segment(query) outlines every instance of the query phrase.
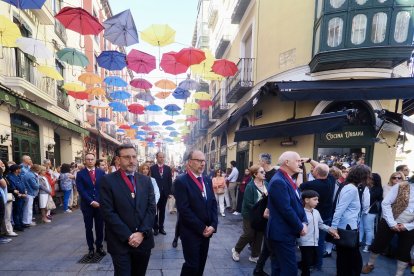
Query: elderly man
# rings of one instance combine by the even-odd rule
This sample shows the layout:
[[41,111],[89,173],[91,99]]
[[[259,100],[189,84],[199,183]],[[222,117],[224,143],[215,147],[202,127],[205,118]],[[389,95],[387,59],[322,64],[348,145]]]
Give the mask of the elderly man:
[[[324,164],[320,164],[316,161],[309,158],[303,158],[306,162],[311,164],[314,168],[313,173],[315,180],[310,181],[303,183],[300,187],[300,191],[308,190],[312,190],[316,191],[319,195],[319,203],[316,207],[320,214],[324,224],[329,225],[331,224],[333,213],[333,200],[335,189],[335,184],[336,180],[333,176],[329,174],[329,169],[328,165]],[[322,259],[324,255],[325,249],[325,240],[326,232],[319,229],[319,239],[317,260],[316,265],[316,269],[321,270],[322,264]]]
[[21,171],[20,176],[23,177],[29,170],[30,172],[30,168],[33,164],[30,156],[26,155],[23,155],[21,159],[22,160],[21,167]]
[[273,255],[272,262],[272,275],[297,275],[298,269],[296,259],[296,238],[300,235],[304,236],[307,232],[307,219],[300,197],[297,185],[296,185],[291,176],[301,171],[300,167],[302,160],[297,152],[287,151],[282,154],[279,159],[280,168],[276,173],[270,182],[268,192],[269,196],[268,200],[269,218],[266,231],[270,249]]

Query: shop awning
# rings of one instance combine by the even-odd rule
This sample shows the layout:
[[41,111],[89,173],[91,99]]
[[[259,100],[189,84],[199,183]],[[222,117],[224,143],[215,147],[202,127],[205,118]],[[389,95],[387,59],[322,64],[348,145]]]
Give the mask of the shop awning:
[[341,130],[344,125],[348,123],[348,118],[351,111],[343,111],[337,112],[327,113],[315,116],[278,122],[267,124],[254,126],[240,129],[235,132],[235,142],[265,139],[280,137],[291,137],[305,135],[322,133]]
[[414,119],[399,113],[393,112],[384,109],[382,110],[377,111],[378,115],[378,117],[388,123],[391,123],[401,128],[402,131],[412,135],[414,135]]
[[15,96],[11,95],[4,90],[0,88],[0,103],[5,102],[14,107],[18,106],[17,105],[17,100]]
[[382,79],[334,80],[312,81],[300,81],[278,82],[272,82],[270,88],[277,91],[276,92],[282,101],[311,101],[334,100],[338,101],[345,100],[374,100],[407,99],[414,99],[414,78],[393,78],[389,79]]
[[18,104],[20,108],[25,110],[37,116],[41,117],[54,123],[60,126],[64,127],[68,129],[76,132],[82,134],[88,135],[89,133],[88,131],[81,127],[62,118],[48,111],[29,102],[22,99],[17,99]]

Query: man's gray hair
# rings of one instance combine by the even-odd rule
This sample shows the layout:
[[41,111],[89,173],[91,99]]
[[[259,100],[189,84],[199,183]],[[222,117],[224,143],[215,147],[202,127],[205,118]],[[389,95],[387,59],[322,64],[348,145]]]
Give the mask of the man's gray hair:
[[47,164],[48,163],[52,161],[49,159],[44,159],[43,162],[43,164]]
[[259,156],[260,159],[267,164],[271,164],[272,163],[272,159],[271,154],[267,153],[261,153]]

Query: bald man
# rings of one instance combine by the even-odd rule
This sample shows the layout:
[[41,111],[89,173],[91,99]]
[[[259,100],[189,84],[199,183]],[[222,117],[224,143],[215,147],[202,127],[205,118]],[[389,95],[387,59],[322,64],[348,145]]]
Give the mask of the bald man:
[[[328,165],[319,163],[316,161],[309,158],[305,160],[314,167],[313,174],[315,178],[314,180],[303,183],[300,187],[300,191],[308,190],[312,190],[316,191],[319,195],[319,203],[316,207],[320,214],[322,219],[326,225],[330,225],[332,220],[333,212],[333,201],[336,181],[334,177],[329,173],[329,169]],[[319,230],[319,239],[317,260],[316,265],[316,269],[321,270],[322,265],[323,261],[323,257],[325,252],[325,240],[326,232]]]
[[297,152],[287,151],[282,154],[279,159],[280,168],[271,180],[269,184],[268,199],[269,219],[266,231],[269,247],[273,255],[272,262],[272,275],[297,275],[298,269],[296,259],[296,238],[307,234],[307,218],[300,198],[300,194],[297,186],[291,176],[302,171],[300,167],[302,160]]

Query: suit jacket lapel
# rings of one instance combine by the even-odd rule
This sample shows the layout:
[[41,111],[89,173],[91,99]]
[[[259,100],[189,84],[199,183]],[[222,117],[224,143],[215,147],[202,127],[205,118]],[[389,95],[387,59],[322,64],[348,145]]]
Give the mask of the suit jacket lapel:
[[[194,191],[193,192],[197,194],[200,199],[205,200],[205,198],[203,197],[201,192],[196,183],[194,183],[194,182],[188,174],[187,173],[187,178],[189,186],[190,189]],[[204,177],[203,180],[204,182]],[[206,188],[207,190],[207,187]]]
[[131,192],[121,176],[120,172],[119,171],[115,172],[118,181],[116,182],[119,183],[120,189],[122,192],[126,197],[132,206],[133,207],[135,207],[134,200],[131,195]]

